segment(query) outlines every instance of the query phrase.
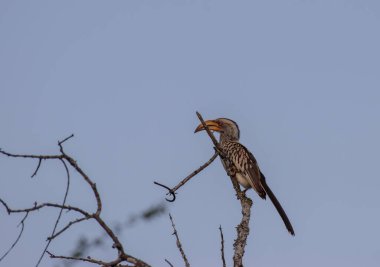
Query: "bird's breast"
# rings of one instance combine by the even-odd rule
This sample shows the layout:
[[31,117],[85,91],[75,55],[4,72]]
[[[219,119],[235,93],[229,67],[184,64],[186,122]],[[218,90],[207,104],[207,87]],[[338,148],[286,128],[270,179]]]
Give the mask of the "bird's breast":
[[245,188],[250,188],[251,186],[248,180],[242,173],[238,172],[237,174],[236,172],[236,178],[239,184],[243,186]]

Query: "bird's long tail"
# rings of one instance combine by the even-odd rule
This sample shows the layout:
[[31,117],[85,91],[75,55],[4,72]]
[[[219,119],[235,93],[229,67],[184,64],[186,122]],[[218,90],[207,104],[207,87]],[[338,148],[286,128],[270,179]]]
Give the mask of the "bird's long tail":
[[265,176],[260,172],[261,178],[261,182],[264,189],[281,217],[289,233],[294,236],[295,234],[292,226],[284,210],[272,191],[271,190],[269,187],[266,182]]

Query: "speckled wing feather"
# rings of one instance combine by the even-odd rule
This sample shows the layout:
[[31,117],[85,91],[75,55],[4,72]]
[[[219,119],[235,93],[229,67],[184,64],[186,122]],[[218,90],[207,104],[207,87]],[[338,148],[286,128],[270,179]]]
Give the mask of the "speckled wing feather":
[[260,178],[260,171],[256,160],[252,154],[241,144],[237,142],[233,141],[226,141],[221,144],[222,149],[226,154],[229,160],[234,164],[237,169],[248,181],[251,186],[258,194],[261,198],[265,199],[266,195],[265,191],[261,185]]
[[239,143],[234,141],[227,141],[222,143],[222,147],[223,151],[227,154],[228,159],[234,164],[237,169],[248,181],[252,188],[258,193],[261,198],[265,199],[267,194],[283,221],[287,229],[290,234],[294,235],[294,231],[292,226],[284,210],[272,191],[268,185],[267,185],[265,176],[260,170],[256,160],[252,153],[249,152],[249,150]]

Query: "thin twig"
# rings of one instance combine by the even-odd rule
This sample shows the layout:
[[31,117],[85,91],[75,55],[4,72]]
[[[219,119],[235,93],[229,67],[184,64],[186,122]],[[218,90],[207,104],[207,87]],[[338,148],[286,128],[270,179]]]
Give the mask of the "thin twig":
[[16,245],[19,241],[22,235],[24,230],[24,225],[25,227],[24,223],[29,213],[27,212],[21,221],[18,226],[21,225],[21,229],[18,236],[14,242],[11,246],[3,255],[0,259],[0,262],[7,256]]
[[96,214],[99,215],[100,215],[102,207],[102,204],[99,192],[98,191],[96,185],[84,171],[82,170],[74,159],[63,152],[63,154],[65,158],[70,164],[82,177],[90,186],[93,192],[96,199],[97,205],[97,209]]
[[82,214],[85,216],[92,217],[89,213],[77,207],[65,205],[58,204],[52,203],[45,203],[37,205],[37,203],[35,203],[34,207],[30,208],[20,209],[11,209],[6,203],[6,202],[1,199],[0,198],[0,203],[5,207],[8,213],[8,214],[15,213],[24,213],[34,211],[41,209],[45,207],[49,207],[58,208],[70,211],[72,210]]
[[219,149],[219,144],[215,137],[210,130],[203,119],[203,118],[199,112],[197,110],[196,114],[201,122],[204,128],[211,139],[215,147]]
[[218,153],[215,153],[206,163],[201,166],[196,170],[194,171],[180,182],[180,183],[173,188],[172,191],[175,192],[186,183],[193,177],[195,176],[202,171],[207,167],[215,160],[218,155]]
[[[51,235],[47,239],[47,244],[42,255],[37,265],[40,263],[45,253],[49,254],[51,258],[58,258],[83,261],[89,262],[104,266],[123,267],[149,267],[151,266],[141,260],[126,253],[121,243],[116,235],[100,216],[102,205],[101,199],[95,183],[90,178],[79,166],[75,160],[64,151],[62,144],[74,136],[73,134],[68,137],[58,142],[61,154],[59,155],[40,155],[14,154],[3,151],[0,148],[0,153],[9,157],[39,159],[39,163],[33,175],[36,175],[41,164],[41,160],[53,159],[57,159],[61,161],[65,168],[68,179],[64,199],[62,204],[46,203],[38,204],[35,202],[33,208],[15,209],[10,208],[6,202],[0,198],[0,202],[5,208],[8,214],[17,213],[26,213],[25,218],[21,221],[22,229],[20,236],[23,230],[25,219],[29,212],[36,211],[46,207],[59,208],[60,212]],[[108,262],[93,259],[89,257],[85,258],[80,258],[61,256],[57,256],[47,251],[49,245],[52,240],[65,231],[74,224],[84,221],[84,220],[94,219],[98,224],[113,241],[114,242],[113,247],[117,249],[118,256],[114,261]],[[66,161],[72,166],[90,186],[94,194],[97,204],[97,208],[95,213],[88,212],[78,207],[66,205],[66,201],[68,193],[70,181],[70,173]],[[63,210],[70,211],[76,211],[84,216],[70,222],[60,230],[56,232]],[[133,264],[134,265],[120,264],[126,262]],[[15,243],[20,239],[18,237]],[[11,246],[13,248],[15,244]]]
[[63,256],[55,255],[52,253],[48,251],[45,252],[51,257],[49,258],[61,259],[72,260],[88,262],[104,266],[110,266],[109,263],[99,260],[94,259],[90,257],[85,258],[77,257]]
[[176,195],[177,193],[175,192],[169,187],[158,182],[154,181],[154,185],[155,184],[164,188],[168,190],[168,193],[165,194],[168,195],[172,196],[172,199],[165,198],[165,200],[167,200],[169,202],[174,202],[176,199]]
[[222,228],[220,224],[219,231],[220,229],[221,243],[221,255],[223,266],[223,267],[227,267],[226,266],[224,251],[224,238]]
[[58,141],[58,144],[61,150],[61,153],[63,149],[62,144],[68,140],[74,137],[74,134],[71,134],[71,135],[60,141]]
[[173,235],[177,236],[176,237],[176,244],[178,248],[185,263],[185,265],[186,267],[190,267],[190,265],[188,261],[179,238],[174,222],[170,213],[169,214],[169,215],[172,225],[174,231]]
[[4,151],[0,149],[0,153],[1,153],[7,156],[17,158],[33,158],[41,160],[50,159],[64,159],[68,161],[69,163],[82,177],[91,187],[97,202],[97,209],[96,214],[100,214],[102,207],[102,205],[99,193],[97,190],[96,185],[89,177],[79,166],[75,160],[67,154],[64,151],[62,144],[71,138],[75,136],[73,134],[68,137],[58,142],[58,144],[60,148],[61,155],[36,155],[18,154],[14,154],[7,152]]
[[[70,185],[70,173],[68,168],[64,160],[62,159],[60,159],[65,169],[66,173],[67,181],[66,188],[64,196],[62,203],[63,207],[66,203],[67,197],[69,191]],[[47,243],[36,265],[36,267],[38,267],[42,260],[52,240],[48,238]],[[56,230],[59,222],[61,218],[63,211],[63,209],[61,208],[52,231],[52,234],[49,236],[54,236]]]
[[95,214],[94,213],[93,217],[104,230],[113,241],[114,242],[113,247],[115,248],[121,253],[124,251],[121,243],[118,238],[107,224],[101,219],[99,215]]
[[169,260],[165,259],[165,263],[166,261],[171,267],[175,267],[173,265]]
[[62,155],[69,163],[82,177],[90,186],[93,192],[96,199],[97,205],[97,210],[95,214],[100,215],[102,207],[102,204],[99,192],[98,191],[96,185],[90,178],[79,166],[75,160],[64,152],[62,144],[74,136],[72,133],[71,135],[61,141],[57,142],[60,148],[60,152],[63,154]]
[[219,154],[222,158],[225,158],[216,139],[204,121],[200,113],[196,112],[197,115],[206,131],[213,142],[216,149],[215,150],[215,154],[204,164],[190,174],[180,182],[174,187],[172,189],[167,186],[162,184],[155,181],[154,184],[158,185],[167,189],[168,191],[167,195],[173,196],[172,197],[172,199],[165,198],[166,200],[170,202],[174,202],[176,199],[176,191],[186,183],[192,178],[211,164],[216,158]]
[[39,158],[37,167],[36,168],[34,172],[31,177],[32,178],[37,175],[37,173],[41,165],[42,160],[43,159]]
[[47,240],[51,240],[55,238],[61,234],[69,228],[74,224],[79,223],[85,220],[91,219],[93,217],[82,217],[80,218],[79,218],[75,220],[71,221],[64,227],[60,230],[58,231],[54,234],[47,238]]
[[170,202],[174,202],[176,198],[175,195],[177,190],[190,180],[192,178],[209,166],[216,158],[218,155],[218,153],[216,151],[215,154],[205,163],[201,166],[186,177],[174,187],[171,189],[168,187],[164,185],[157,182],[154,182],[154,184],[161,186],[165,188],[169,191],[167,194],[168,196],[168,194],[172,195],[173,198],[171,199],[167,199],[166,197],[166,200]]
[[43,159],[60,159],[65,157],[62,155],[39,155],[21,154],[15,154],[4,151],[0,149],[0,153],[5,155],[9,157],[18,158],[26,158]]

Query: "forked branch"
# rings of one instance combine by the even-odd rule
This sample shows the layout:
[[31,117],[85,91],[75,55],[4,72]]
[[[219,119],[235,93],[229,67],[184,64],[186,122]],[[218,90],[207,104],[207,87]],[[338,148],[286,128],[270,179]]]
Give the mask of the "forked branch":
[[[19,154],[15,154],[4,151],[0,149],[0,154],[13,158],[17,158],[38,159],[38,164],[31,177],[36,176],[43,160],[59,160],[63,165],[66,171],[67,183],[62,204],[51,203],[49,202],[40,204],[36,203],[31,207],[18,209],[11,208],[4,200],[0,198],[0,203],[6,210],[10,214],[24,213],[25,215],[20,223],[22,227],[20,232],[16,240],[7,251],[0,259],[0,261],[10,253],[20,239],[24,229],[25,220],[30,213],[47,207],[59,209],[60,211],[55,223],[51,234],[47,239],[47,243],[41,256],[36,265],[38,266],[46,253],[52,258],[82,261],[92,263],[103,266],[120,266],[149,267],[150,265],[141,260],[126,253],[122,245],[117,236],[104,220],[101,218],[102,204],[100,195],[95,184],[92,180],[82,169],[78,164],[75,159],[68,155],[64,150],[63,143],[75,136],[71,135],[58,143],[60,154],[56,155],[41,155]],[[117,250],[117,256],[114,261],[107,262],[89,257],[85,258],[80,258],[64,256],[58,256],[48,251],[49,246],[52,241],[66,231],[73,225],[92,219],[104,230],[107,235],[113,242],[113,248]],[[67,205],[66,201],[69,190],[70,180],[70,172],[68,166],[71,166],[91,188],[97,204],[96,211],[92,212],[88,211],[76,206]],[[71,221],[65,226],[61,230],[57,231],[58,225],[61,218],[63,210],[78,212],[82,216]]]

